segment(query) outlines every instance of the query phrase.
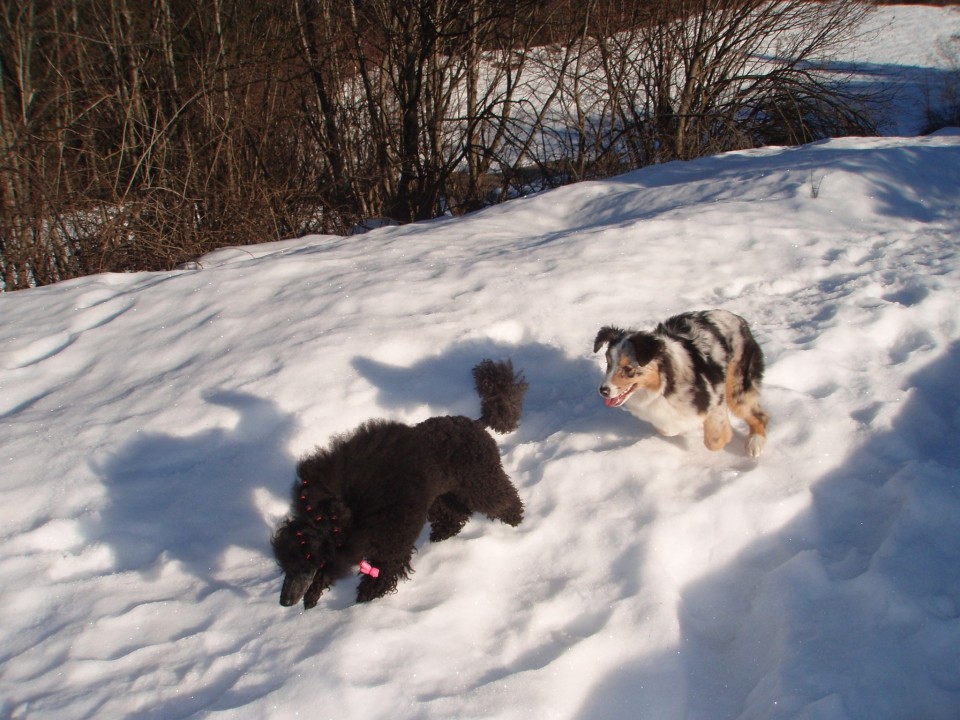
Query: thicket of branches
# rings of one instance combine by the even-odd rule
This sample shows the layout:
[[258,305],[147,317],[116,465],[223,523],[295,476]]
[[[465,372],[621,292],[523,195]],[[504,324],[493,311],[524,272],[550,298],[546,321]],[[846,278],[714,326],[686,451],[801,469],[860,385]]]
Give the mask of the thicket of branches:
[[542,186],[604,176],[644,165],[770,143],[799,143],[830,135],[874,132],[863,102],[823,61],[854,32],[868,6],[859,3],[751,0],[553,0],[282,0],[0,0],[0,284],[9,291],[101,271],[168,269],[223,245],[252,243],[316,232],[344,233],[366,218],[382,216],[403,222],[468,211]]
[[940,81],[926,87],[926,119],[925,126],[921,129],[922,134],[929,134],[945,127],[960,127],[960,35],[955,35],[937,45],[944,69]]

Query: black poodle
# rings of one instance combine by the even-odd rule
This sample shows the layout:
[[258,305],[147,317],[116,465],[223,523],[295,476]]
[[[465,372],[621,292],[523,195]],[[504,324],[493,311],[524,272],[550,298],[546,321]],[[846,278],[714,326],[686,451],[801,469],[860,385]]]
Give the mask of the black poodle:
[[502,466],[498,446],[485,427],[504,433],[518,427],[527,384],[508,362],[483,361],[472,370],[482,409],[480,421],[461,416],[432,417],[414,426],[383,420],[370,420],[350,434],[335,438],[328,449],[318,449],[298,462],[291,515],[279,527],[271,540],[274,553],[284,575],[280,601],[282,606],[295,606],[302,598],[305,608],[314,608],[323,592],[337,580],[354,572],[361,572],[357,601],[367,602],[395,590],[399,580],[408,576],[416,539],[427,521],[431,524],[430,541],[440,541],[458,534],[474,511],[516,527],[523,519],[523,504]]

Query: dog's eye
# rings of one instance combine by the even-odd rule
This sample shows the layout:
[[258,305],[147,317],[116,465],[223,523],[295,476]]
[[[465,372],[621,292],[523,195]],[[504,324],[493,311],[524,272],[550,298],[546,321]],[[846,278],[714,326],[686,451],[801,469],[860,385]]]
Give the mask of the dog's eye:
[[636,369],[631,366],[627,366],[623,368],[623,373],[626,377],[631,378],[636,375]]

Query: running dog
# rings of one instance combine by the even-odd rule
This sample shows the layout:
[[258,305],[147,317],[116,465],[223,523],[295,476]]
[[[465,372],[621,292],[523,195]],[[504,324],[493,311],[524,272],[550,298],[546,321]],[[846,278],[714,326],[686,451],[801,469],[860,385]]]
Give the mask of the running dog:
[[653,426],[661,435],[674,436],[702,426],[704,444],[711,452],[724,448],[733,437],[727,410],[745,421],[749,428],[745,449],[749,457],[759,457],[764,448],[769,417],[760,404],[760,388],[764,367],[762,352],[745,319],[725,310],[708,310],[679,314],[658,325],[652,332],[628,330],[606,326],[599,330],[594,343],[594,353],[606,346],[606,372],[599,391],[608,407],[622,407]]

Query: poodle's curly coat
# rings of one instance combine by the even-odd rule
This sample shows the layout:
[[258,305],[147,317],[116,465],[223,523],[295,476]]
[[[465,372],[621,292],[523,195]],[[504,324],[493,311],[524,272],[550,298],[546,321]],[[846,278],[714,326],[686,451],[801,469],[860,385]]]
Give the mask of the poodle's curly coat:
[[280,602],[285,606],[296,605],[302,598],[305,608],[314,608],[323,592],[337,580],[365,566],[356,597],[359,602],[369,601],[395,590],[399,580],[408,576],[416,539],[427,521],[431,524],[430,541],[440,541],[458,534],[474,511],[516,527],[523,518],[523,504],[502,466],[498,446],[484,427],[507,433],[518,426],[527,385],[521,375],[515,375],[511,363],[484,360],[472,370],[483,411],[480,421],[461,416],[432,417],[414,426],[383,420],[370,420],[349,434],[334,438],[328,449],[319,449],[299,461],[290,517],[283,521],[272,537],[273,550],[284,576]]

